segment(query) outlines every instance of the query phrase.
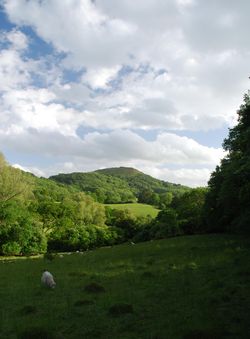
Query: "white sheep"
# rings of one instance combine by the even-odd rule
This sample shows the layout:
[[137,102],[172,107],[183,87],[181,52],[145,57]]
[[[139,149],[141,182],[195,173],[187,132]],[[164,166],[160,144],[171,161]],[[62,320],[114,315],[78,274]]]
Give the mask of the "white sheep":
[[49,271],[45,270],[44,269],[41,279],[41,283],[46,286],[50,288],[55,288],[56,283],[55,282],[53,276]]

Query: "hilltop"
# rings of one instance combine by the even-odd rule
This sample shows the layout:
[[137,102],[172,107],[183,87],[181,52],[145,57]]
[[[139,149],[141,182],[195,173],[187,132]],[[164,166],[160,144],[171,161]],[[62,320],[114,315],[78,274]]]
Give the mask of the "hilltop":
[[111,168],[101,169],[91,172],[76,172],[68,174],[60,174],[52,176],[48,179],[61,183],[72,186],[77,189],[93,196],[98,201],[102,203],[122,203],[139,202],[157,205],[163,196],[163,195],[170,194],[173,196],[180,195],[190,189],[188,187],[160,180],[130,167],[120,167],[118,168]]

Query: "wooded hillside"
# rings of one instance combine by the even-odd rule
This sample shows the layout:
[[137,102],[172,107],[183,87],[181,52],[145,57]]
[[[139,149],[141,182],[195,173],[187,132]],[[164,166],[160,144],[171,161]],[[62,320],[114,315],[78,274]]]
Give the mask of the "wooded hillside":
[[[73,186],[77,189],[93,196],[98,202],[105,203],[125,203],[139,201],[137,202],[147,203],[152,205],[159,206],[164,203],[164,200],[171,199],[174,196],[178,196],[189,190],[188,187],[159,180],[143,173],[133,168],[121,167],[117,168],[109,168],[86,173],[82,173],[60,174],[50,177],[54,181]],[[168,194],[167,198],[165,193],[170,194],[171,198]]]

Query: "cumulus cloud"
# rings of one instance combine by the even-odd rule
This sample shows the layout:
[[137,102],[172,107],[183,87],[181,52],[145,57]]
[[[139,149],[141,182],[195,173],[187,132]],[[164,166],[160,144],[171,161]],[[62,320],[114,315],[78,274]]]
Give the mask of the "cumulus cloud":
[[107,68],[99,68],[92,70],[87,71],[87,72],[83,77],[83,81],[87,82],[92,88],[106,88],[109,82],[116,77],[118,71],[120,67],[118,66],[113,66],[115,67]]
[[162,164],[181,164],[185,165],[194,163],[197,165],[204,164],[212,167],[218,163],[223,154],[222,150],[211,147],[204,146],[191,139],[186,137],[182,137],[169,133],[162,133],[153,141],[147,141],[133,132],[128,130],[117,130],[106,133],[95,132],[89,133],[82,139],[76,136],[62,135],[59,131],[55,132],[46,130],[39,131],[33,128],[29,128],[24,131],[17,130],[17,131],[12,130],[11,134],[7,133],[3,130],[0,130],[0,140],[3,144],[7,142],[10,148],[32,154],[36,154],[38,147],[40,153],[44,155],[62,157],[66,156],[70,159],[76,157],[83,160],[90,159],[94,161],[101,161],[107,165],[111,162],[145,161],[158,166]]
[[30,76],[29,72],[26,66],[27,66],[26,62],[23,60],[15,50],[2,50],[0,53],[0,91],[8,90],[15,87],[19,85],[25,86],[29,82]]
[[[68,53],[68,65],[77,67],[81,67],[83,63],[88,66],[92,65],[96,66],[103,65],[103,60],[110,65],[121,57],[126,59],[128,51],[126,42],[122,45],[123,40],[133,36],[133,34],[136,29],[133,25],[118,18],[112,18],[103,12],[90,0],[78,0],[74,1],[66,0],[63,2],[59,0],[51,1],[40,1],[13,0],[5,2],[5,7],[10,19],[19,24],[27,24],[34,27],[39,35],[45,40],[51,42],[60,51]],[[117,43],[119,46],[115,53],[110,52]]]
[[32,166],[30,167],[25,167],[19,164],[13,164],[12,166],[15,168],[19,169],[23,171],[32,173],[39,177],[44,177],[46,176],[45,172],[44,172],[38,168]]
[[157,168],[151,167],[145,166],[147,167],[142,167],[142,170],[152,176],[167,181],[181,184],[189,186],[189,187],[206,186],[211,174],[211,169],[209,168],[200,168],[196,169],[182,168],[175,169],[161,168]]
[[24,129],[31,129],[51,131],[58,131],[63,135],[75,135],[75,132],[80,122],[84,121],[84,112],[80,114],[80,113],[71,108],[65,108],[63,105],[53,102],[54,96],[53,94],[45,89],[26,89],[28,90],[13,91],[4,95],[3,94],[3,99],[7,114],[10,118],[14,116],[15,120],[12,125],[18,122],[18,126]]
[[[42,169],[46,175],[61,167],[65,171],[76,168],[81,164],[81,170],[112,165],[134,165],[165,179],[193,185],[206,182],[209,172],[223,155],[222,149],[200,144],[191,138],[177,136],[174,131],[207,131],[234,125],[236,111],[248,86],[249,67],[248,62],[250,53],[248,32],[250,27],[248,16],[250,5],[246,0],[197,1],[193,0],[119,0],[63,0],[34,1],[20,0],[3,0],[2,5],[10,21],[17,26],[9,31],[2,32],[0,56],[0,141],[10,149],[33,154],[39,149],[41,156],[55,157],[56,165]],[[21,29],[28,25],[43,41],[51,46],[51,54],[33,57],[31,38]],[[144,139],[135,133],[135,129],[146,131],[154,130],[156,137],[151,141]],[[79,138],[80,128],[96,130]],[[67,71],[79,72],[77,78],[66,77]],[[166,167],[171,164],[179,165],[176,171]],[[193,170],[187,167],[191,164],[197,165]]]
[[8,32],[4,31],[1,35],[0,40],[1,43],[5,43],[9,44],[16,50],[20,51],[25,50],[28,46],[29,41],[26,35],[20,31],[16,29],[14,29]]

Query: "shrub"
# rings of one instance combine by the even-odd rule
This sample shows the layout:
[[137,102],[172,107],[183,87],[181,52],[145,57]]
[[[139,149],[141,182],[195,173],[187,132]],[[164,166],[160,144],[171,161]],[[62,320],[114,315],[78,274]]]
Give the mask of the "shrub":
[[177,215],[175,211],[171,208],[167,208],[159,213],[157,217],[153,223],[151,228],[150,231],[150,236],[151,238],[160,239],[173,236],[180,234],[179,224],[177,219]]

